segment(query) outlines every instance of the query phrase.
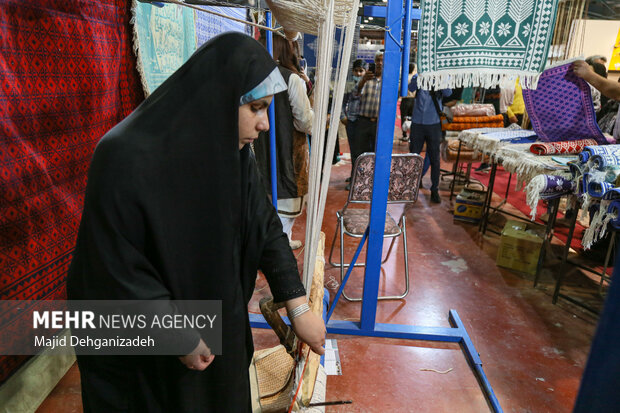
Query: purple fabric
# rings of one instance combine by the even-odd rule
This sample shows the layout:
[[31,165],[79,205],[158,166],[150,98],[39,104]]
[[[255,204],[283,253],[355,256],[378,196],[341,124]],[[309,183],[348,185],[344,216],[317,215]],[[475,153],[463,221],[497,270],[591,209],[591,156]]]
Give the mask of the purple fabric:
[[527,112],[532,122],[533,128],[542,141],[550,142],[583,139],[595,139],[601,146],[608,143],[597,124],[589,85],[582,79],[576,76],[571,69],[572,62],[546,70],[542,73],[536,90],[522,89]]
[[544,189],[540,191],[540,199],[547,199],[554,198],[561,195],[574,192],[576,185],[572,179],[561,177],[562,176],[545,175],[546,181]]

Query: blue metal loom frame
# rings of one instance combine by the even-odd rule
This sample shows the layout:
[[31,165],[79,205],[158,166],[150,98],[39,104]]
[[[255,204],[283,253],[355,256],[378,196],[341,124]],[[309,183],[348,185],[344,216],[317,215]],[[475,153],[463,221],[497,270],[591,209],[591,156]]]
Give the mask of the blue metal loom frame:
[[[326,327],[329,334],[336,334],[443,342],[459,343],[484,393],[490,408],[494,413],[503,411],[483,370],[482,363],[470,337],[456,310],[449,310],[449,320],[453,328],[416,326],[392,324],[376,323],[376,314],[383,244],[384,226],[386,212],[394,130],[394,122],[399,91],[399,70],[401,66],[406,80],[408,68],[403,66],[403,47],[400,43],[403,16],[409,13],[403,13],[402,1],[388,0],[386,18],[385,46],[380,111],[378,120],[373,193],[370,212],[370,224],[356,251],[353,261],[341,286],[333,301],[327,317]],[[360,322],[337,320],[329,320],[367,237],[368,239],[361,317]],[[257,328],[270,328],[260,314],[249,314],[251,326]],[[411,9],[411,0],[406,0],[406,8]],[[410,27],[410,22],[404,26]],[[399,38],[394,38],[395,33]]]
[[[274,96],[268,108],[269,125],[270,157],[271,187],[272,203],[277,212],[277,201],[278,197],[277,190],[277,167],[276,144],[275,119],[275,96]],[[266,30],[266,49],[273,58],[273,32]],[[265,14],[267,27],[272,27],[272,13],[266,10]]]

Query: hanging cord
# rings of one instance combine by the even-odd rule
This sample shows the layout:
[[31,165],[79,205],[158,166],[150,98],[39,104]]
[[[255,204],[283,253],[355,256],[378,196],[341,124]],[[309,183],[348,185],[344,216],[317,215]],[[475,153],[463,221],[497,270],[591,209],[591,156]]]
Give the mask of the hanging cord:
[[[337,62],[337,75],[333,97],[329,131],[325,150],[325,120],[322,115],[326,112],[329,93],[329,87],[334,38],[334,30],[333,15],[328,13],[324,22],[320,22],[319,29],[319,49],[317,75],[317,90],[322,91],[320,86],[326,87],[325,95],[320,95],[324,99],[315,99],[315,123],[313,127],[313,144],[311,154],[311,173],[306,230],[306,238],[307,248],[304,263],[304,284],[309,292],[313,274],[321,227],[323,220],[325,206],[331,171],[331,155],[335,148],[346,79],[348,70],[353,40],[355,35],[356,13],[351,12],[344,28],[344,47],[341,46],[341,58]],[[354,0],[351,10],[356,11],[360,0]],[[327,155],[326,159],[322,159],[324,151]],[[319,136],[315,136],[318,129]]]
[[255,23],[240,19],[220,13],[202,8],[194,5],[190,4],[177,0],[165,0],[166,3],[170,3],[190,8],[207,13],[211,14],[230,20],[269,31],[279,33],[282,29],[282,27],[276,28],[272,28]]

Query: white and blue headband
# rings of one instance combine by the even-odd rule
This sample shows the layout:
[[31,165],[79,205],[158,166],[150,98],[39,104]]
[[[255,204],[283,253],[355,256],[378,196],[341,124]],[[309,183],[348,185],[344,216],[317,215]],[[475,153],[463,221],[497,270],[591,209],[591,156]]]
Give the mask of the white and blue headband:
[[240,101],[240,106],[258,99],[278,93],[287,90],[287,86],[277,66],[264,80],[250,91],[241,96]]

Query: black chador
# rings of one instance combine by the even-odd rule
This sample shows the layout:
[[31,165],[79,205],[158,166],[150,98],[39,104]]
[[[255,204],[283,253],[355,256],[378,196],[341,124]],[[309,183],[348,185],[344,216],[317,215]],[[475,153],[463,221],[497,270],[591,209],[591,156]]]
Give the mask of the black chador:
[[[241,98],[264,81],[277,66],[259,43],[245,35],[228,33],[217,37],[204,45],[131,114],[106,134],[98,144],[90,167],[83,214],[67,287],[69,299],[92,300],[222,300],[223,322],[223,351],[205,371],[191,371],[175,356],[78,356],[85,412],[244,412],[250,410],[248,367],[253,350],[247,307],[253,291],[258,268],[265,273],[276,301],[285,301],[305,294],[296,263],[277,215],[258,180],[255,162],[248,145],[239,151],[238,112]],[[198,345],[199,335],[191,332],[180,338],[188,354]]]

